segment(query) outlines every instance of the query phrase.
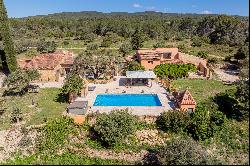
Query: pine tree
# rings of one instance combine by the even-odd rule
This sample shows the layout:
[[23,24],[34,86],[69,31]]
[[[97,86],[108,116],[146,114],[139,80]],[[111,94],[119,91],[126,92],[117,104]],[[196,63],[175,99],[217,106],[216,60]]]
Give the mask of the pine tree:
[[15,71],[17,67],[17,63],[15,55],[15,50],[13,41],[11,35],[10,30],[7,13],[6,9],[4,5],[3,0],[0,0],[0,30],[3,42],[4,47],[3,48],[4,51],[1,57],[3,68],[4,68],[8,71],[6,72],[11,72]]

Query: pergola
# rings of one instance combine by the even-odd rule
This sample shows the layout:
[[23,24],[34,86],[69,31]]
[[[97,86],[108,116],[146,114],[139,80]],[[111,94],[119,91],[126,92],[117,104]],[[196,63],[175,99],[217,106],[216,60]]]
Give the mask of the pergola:
[[148,80],[151,79],[155,79],[156,77],[156,76],[153,71],[144,71],[140,70],[138,71],[126,71],[126,77],[129,81],[130,79],[130,85],[134,85],[137,84],[143,85],[148,84]]

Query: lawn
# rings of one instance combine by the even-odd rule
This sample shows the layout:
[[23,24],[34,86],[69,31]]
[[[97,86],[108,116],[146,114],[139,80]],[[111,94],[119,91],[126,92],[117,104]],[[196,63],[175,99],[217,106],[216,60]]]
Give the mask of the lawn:
[[187,79],[179,79],[181,80],[177,80],[173,81],[173,86],[179,90],[184,90],[187,88],[191,93],[194,98],[197,102],[203,101],[209,97],[215,96],[218,93],[223,92],[228,89],[232,89],[237,88],[233,85],[226,85],[219,81],[211,80],[207,80],[195,79],[191,80]]
[[[28,93],[20,97],[16,96],[12,97],[11,96],[5,97],[7,102],[7,109],[5,113],[1,116],[0,123],[0,130],[6,129],[10,127],[11,125],[10,120],[10,116],[12,111],[15,107],[20,108],[23,115],[23,121],[26,121],[25,125],[33,125],[40,124],[44,122],[44,119],[50,120],[60,116],[67,106],[67,103],[60,103],[55,100],[59,91],[59,89],[55,88],[46,88],[44,89],[40,89],[40,93]],[[37,107],[32,107],[31,104],[32,104],[32,99],[36,104],[37,102]],[[0,95],[4,90],[5,89],[0,89]]]

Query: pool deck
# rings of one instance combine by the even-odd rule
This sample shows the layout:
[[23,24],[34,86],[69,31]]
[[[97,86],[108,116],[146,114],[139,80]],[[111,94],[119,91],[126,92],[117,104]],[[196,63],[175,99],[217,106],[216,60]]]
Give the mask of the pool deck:
[[[78,101],[88,101],[89,108],[86,114],[98,111],[101,113],[108,113],[113,110],[128,109],[132,114],[140,116],[141,115],[148,115],[157,116],[161,114],[162,112],[173,109],[173,102],[169,101],[167,97],[166,90],[154,81],[152,81],[152,87],[142,86],[133,86],[129,87],[121,86],[121,83],[120,78],[123,78],[118,76],[117,75],[116,80],[106,84],[89,84],[89,86],[96,86],[95,90],[93,91],[89,91],[86,97],[80,97],[75,100]],[[126,91],[125,95],[126,94],[157,94],[161,102],[162,106],[93,106],[94,103],[97,95],[100,94],[123,94],[122,91]],[[105,93],[107,89],[108,89],[108,93]],[[141,93],[143,89],[144,93]]]

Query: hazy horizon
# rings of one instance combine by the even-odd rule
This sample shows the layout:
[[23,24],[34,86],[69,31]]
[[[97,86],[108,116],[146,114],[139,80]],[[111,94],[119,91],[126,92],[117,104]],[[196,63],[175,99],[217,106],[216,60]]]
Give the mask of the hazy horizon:
[[52,4],[50,0],[21,0],[5,0],[6,7],[8,11],[8,16],[14,18],[19,18],[31,16],[44,15],[66,12],[78,12],[93,11],[105,13],[120,12],[135,13],[139,12],[152,11],[164,13],[192,14],[224,14],[228,15],[249,16],[249,0],[241,0],[240,3],[236,0],[222,0],[218,1],[214,0],[209,0],[204,1],[198,0],[188,0],[183,3],[185,1],[178,0],[174,1],[164,0],[159,0],[155,1],[151,0],[125,0],[121,1],[109,0],[104,1],[96,0],[53,0]]

